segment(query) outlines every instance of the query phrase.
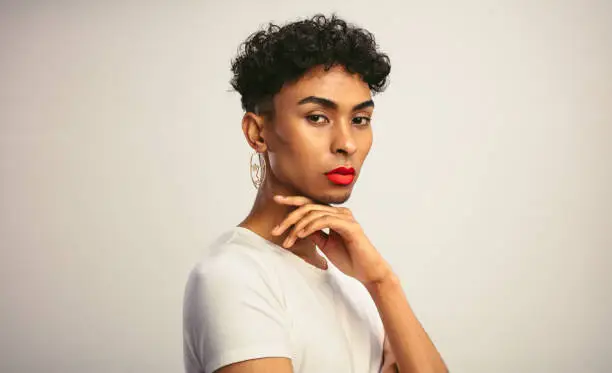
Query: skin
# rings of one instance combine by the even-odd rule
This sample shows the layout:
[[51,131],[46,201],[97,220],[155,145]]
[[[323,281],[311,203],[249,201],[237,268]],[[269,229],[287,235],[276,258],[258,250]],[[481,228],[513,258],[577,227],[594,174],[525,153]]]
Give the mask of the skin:
[[[373,113],[373,103],[368,85],[357,75],[347,73],[340,65],[326,71],[320,67],[314,68],[297,81],[284,85],[273,98],[274,116],[246,112],[243,118],[242,126],[245,137],[252,148],[266,156],[266,179],[259,189],[252,210],[239,225],[249,229],[272,242],[284,247],[313,265],[326,269],[328,264],[317,252],[315,245],[319,247],[338,269],[361,282],[367,289],[377,307],[386,331],[382,372],[419,372],[438,373],[449,372],[435,347],[414,315],[404,294],[398,278],[365,234],[349,208],[334,206],[348,200],[372,144],[372,131],[370,119]],[[284,358],[262,358],[244,361],[221,368],[218,372],[225,373],[292,372],[291,360]],[[325,173],[341,165],[354,167],[356,172],[354,182],[346,186],[335,185],[326,178]],[[322,229],[329,229],[328,235]]]
[[[273,98],[274,116],[270,118],[250,112],[245,113],[242,122],[242,128],[248,144],[256,151],[264,154],[266,161],[266,173],[263,184],[259,189],[252,209],[249,214],[239,225],[248,228],[278,245],[282,245],[285,237],[272,235],[271,230],[296,208],[274,202],[273,195],[302,195],[321,205],[341,204],[349,199],[373,141],[372,130],[369,122],[374,110],[370,89],[358,76],[349,74],[339,65],[326,72],[322,67],[314,68],[296,82],[285,84]],[[292,252],[310,262],[321,267],[323,259],[317,254],[313,241],[299,238],[292,246]],[[330,182],[324,174],[341,165],[354,167],[356,173],[353,183],[347,186],[339,186]],[[310,97],[322,98],[336,104],[335,108],[313,102],[299,103]],[[352,110],[359,105],[358,110]]]

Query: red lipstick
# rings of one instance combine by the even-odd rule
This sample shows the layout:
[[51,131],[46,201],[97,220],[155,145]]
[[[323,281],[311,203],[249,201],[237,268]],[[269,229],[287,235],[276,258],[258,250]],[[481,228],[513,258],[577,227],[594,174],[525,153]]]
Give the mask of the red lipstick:
[[330,181],[335,184],[340,185],[346,185],[350,184],[354,180],[355,172],[354,168],[341,166],[334,169],[330,171],[325,174]]

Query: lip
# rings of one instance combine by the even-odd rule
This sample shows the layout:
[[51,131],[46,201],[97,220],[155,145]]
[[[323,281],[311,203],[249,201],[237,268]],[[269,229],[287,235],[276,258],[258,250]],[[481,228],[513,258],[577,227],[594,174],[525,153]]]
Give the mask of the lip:
[[355,177],[355,169],[351,167],[340,166],[330,171],[325,174],[327,176],[328,180],[335,184],[344,186],[348,185],[352,183]]
[[352,167],[350,167],[340,166],[326,173],[326,175],[334,174],[347,175],[354,175],[355,173],[355,169]]

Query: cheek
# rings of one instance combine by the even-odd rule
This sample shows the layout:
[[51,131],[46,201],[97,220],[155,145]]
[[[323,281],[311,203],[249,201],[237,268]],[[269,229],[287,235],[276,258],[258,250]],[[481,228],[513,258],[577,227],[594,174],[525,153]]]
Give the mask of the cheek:
[[300,118],[288,113],[277,113],[277,117],[275,118],[273,126],[272,125],[270,135],[274,140],[274,144],[279,152],[295,147],[296,140],[301,136],[299,132],[303,130],[300,122]]
[[291,166],[295,168],[293,172],[307,174],[320,168],[323,159],[329,151],[324,142],[323,136],[319,137],[307,136],[303,134],[291,145],[291,153],[290,157],[293,163]]
[[318,128],[304,123],[299,120],[295,120],[292,124],[291,130],[285,131],[287,143],[286,146],[292,157],[301,159],[305,162],[311,158],[317,158],[317,155],[321,155],[324,150],[328,148],[327,143],[328,145],[329,136],[327,132],[324,128]]
[[287,120],[278,125],[268,138],[268,148],[271,167],[278,171],[286,174],[300,172],[313,166],[316,160],[316,155],[321,153],[321,149],[322,137],[315,134],[311,133],[310,129],[295,120],[291,121]]
[[369,152],[372,146],[373,142],[373,138],[371,130],[367,132],[363,133],[361,137],[359,138],[359,142],[358,146],[362,155],[362,158],[365,158]]
[[326,143],[326,138],[324,134],[308,133],[313,131],[306,130],[295,134],[295,136],[288,146],[285,153],[279,156],[284,158],[281,159],[283,170],[304,182],[312,176],[320,173],[324,171],[326,162],[325,158],[329,152],[329,147]]

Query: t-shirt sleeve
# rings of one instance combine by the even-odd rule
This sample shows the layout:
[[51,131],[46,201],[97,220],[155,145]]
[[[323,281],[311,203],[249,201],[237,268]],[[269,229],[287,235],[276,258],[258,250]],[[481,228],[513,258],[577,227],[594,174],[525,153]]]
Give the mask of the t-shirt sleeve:
[[190,274],[185,291],[183,311],[183,324],[185,367],[187,373],[203,372],[210,373],[229,364],[250,359],[266,357],[291,357],[286,321],[279,297],[270,280],[258,265],[247,260],[238,260],[234,259],[197,267]]

